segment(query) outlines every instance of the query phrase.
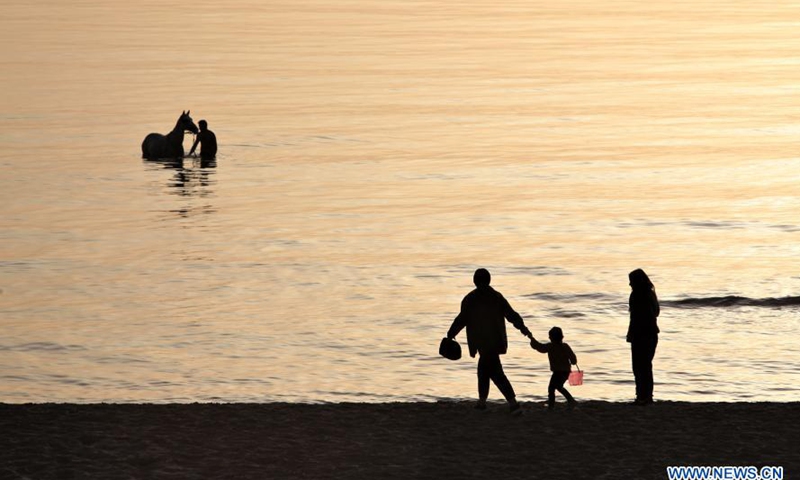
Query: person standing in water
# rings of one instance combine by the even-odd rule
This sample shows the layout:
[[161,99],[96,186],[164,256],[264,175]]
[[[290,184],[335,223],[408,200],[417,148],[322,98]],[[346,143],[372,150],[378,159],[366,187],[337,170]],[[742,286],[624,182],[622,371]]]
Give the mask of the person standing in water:
[[474,272],[473,281],[476,288],[466,295],[461,303],[461,309],[447,333],[448,339],[454,339],[462,329],[466,328],[470,356],[474,358],[476,354],[480,354],[477,367],[478,385],[478,402],[474,408],[485,411],[491,379],[507,400],[512,414],[517,415],[522,413],[520,405],[517,401],[513,387],[503,371],[500,356],[507,353],[508,344],[505,323],[506,319],[525,336],[532,338],[531,333],[525,325],[522,318],[510,305],[503,295],[490,286],[491,276],[487,269],[480,268]]
[[193,154],[199,143],[201,146],[200,157],[204,160],[211,160],[215,158],[217,151],[217,143],[215,134],[207,128],[207,124],[206,120],[201,120],[198,122],[199,130],[196,139],[189,153],[190,157]]
[[657,318],[660,313],[660,307],[653,283],[642,269],[637,269],[629,273],[631,292],[629,299],[629,308],[630,320],[626,339],[631,345],[632,367],[636,385],[636,405],[648,405],[653,403],[653,392],[654,384],[652,363],[658,342],[659,328],[657,324]]

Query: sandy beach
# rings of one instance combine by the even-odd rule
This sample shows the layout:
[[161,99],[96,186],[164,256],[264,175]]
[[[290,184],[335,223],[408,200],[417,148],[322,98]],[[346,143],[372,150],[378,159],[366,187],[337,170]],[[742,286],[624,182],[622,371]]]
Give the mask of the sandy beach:
[[691,403],[663,402],[644,408],[619,403],[585,402],[572,412],[562,408],[551,412],[533,403],[524,404],[524,416],[512,418],[503,404],[492,404],[487,412],[475,411],[469,402],[354,404],[92,404],[52,404],[0,405],[0,479],[275,479],[494,478],[665,479],[667,465],[727,465],[782,466],[787,479],[800,470],[799,428],[800,403]]

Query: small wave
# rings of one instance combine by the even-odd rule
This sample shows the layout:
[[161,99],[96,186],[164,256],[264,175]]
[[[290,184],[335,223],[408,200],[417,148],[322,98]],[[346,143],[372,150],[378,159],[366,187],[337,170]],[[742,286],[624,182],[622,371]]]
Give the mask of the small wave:
[[585,314],[578,312],[560,309],[551,309],[551,314],[556,317],[563,318],[576,318],[585,317]]
[[0,345],[0,350],[28,352],[41,351],[83,351],[87,349],[79,345],[62,345],[57,343],[47,342],[33,342],[24,344],[4,346],[5,345]]
[[683,224],[691,228],[710,229],[721,229],[725,230],[732,229],[742,229],[746,228],[746,224],[742,222],[726,221],[687,221]]
[[661,300],[661,305],[678,308],[716,308],[737,307],[744,306],[774,308],[794,306],[800,306],[800,296],[791,296],[775,298],[769,298],[757,299],[739,296],[724,296],[722,297],[690,298],[678,300],[665,301]]
[[624,300],[626,297],[618,297],[600,293],[574,294],[562,294],[547,292],[540,292],[522,295],[525,298],[555,302],[569,303],[581,301],[595,301],[597,302],[618,300],[621,298]]
[[[488,269],[491,273],[493,277],[514,276],[532,276],[536,277],[559,276],[569,276],[574,275],[569,271],[560,267],[542,266],[533,265],[529,266],[509,266],[483,265],[483,267]],[[476,267],[475,265],[465,265],[446,265],[441,267],[440,270],[444,270],[449,274],[456,276],[472,275]]]
[[568,276],[572,274],[568,271],[560,267],[538,266],[521,266],[519,267],[514,267],[498,268],[498,272],[502,274],[529,276]]

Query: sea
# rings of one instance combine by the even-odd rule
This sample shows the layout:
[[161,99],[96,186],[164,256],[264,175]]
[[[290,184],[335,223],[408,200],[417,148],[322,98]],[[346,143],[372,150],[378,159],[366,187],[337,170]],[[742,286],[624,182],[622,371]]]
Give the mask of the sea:
[[[540,341],[559,325],[585,374],[583,386],[570,387],[577,400],[629,401],[635,396],[627,331],[628,272],[640,267],[650,275],[662,305],[660,341],[654,362],[656,399],[697,402],[797,402],[800,391],[800,3],[757,0],[628,1],[250,0],[176,2],[89,0],[7,0],[0,22],[0,402],[302,402],[434,402],[476,398],[476,360],[467,356],[465,333],[458,336],[466,355],[456,362],[438,356],[438,347],[472,285],[474,269],[488,268],[493,282]],[[141,141],[151,132],[167,134],[183,111],[206,121],[220,143],[215,162],[142,160]],[[550,372],[547,360],[509,323],[505,369],[521,401],[544,400]],[[186,132],[183,145],[188,153],[194,136]],[[494,386],[489,399],[503,400]]]

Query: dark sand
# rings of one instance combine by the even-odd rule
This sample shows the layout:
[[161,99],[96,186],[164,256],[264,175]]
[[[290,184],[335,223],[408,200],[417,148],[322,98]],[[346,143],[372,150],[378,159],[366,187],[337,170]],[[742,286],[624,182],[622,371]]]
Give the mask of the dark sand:
[[504,404],[493,404],[487,412],[474,411],[471,403],[339,404],[331,405],[273,404],[182,404],[160,405],[112,404],[88,405],[62,404],[0,405],[0,479],[297,479],[476,478],[665,479],[668,465],[783,465],[786,478],[800,478],[800,403],[660,403],[647,407],[601,402],[586,402],[573,412],[562,408],[550,413],[536,404],[526,404],[523,417],[510,417]]

